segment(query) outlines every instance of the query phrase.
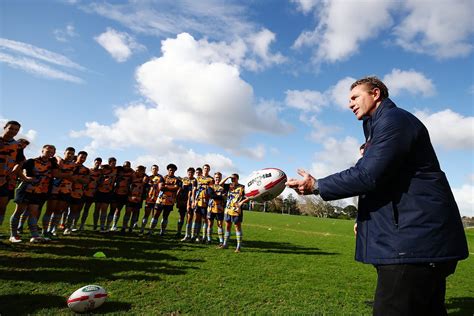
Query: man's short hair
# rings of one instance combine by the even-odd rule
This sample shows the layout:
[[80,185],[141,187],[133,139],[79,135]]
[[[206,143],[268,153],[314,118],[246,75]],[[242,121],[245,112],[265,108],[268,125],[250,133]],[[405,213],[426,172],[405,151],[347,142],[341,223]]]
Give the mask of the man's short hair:
[[93,160],[96,161],[102,162],[102,158],[100,157],[98,157]]
[[30,143],[30,141],[24,138],[20,138],[19,140],[18,138],[18,142],[19,142],[25,146],[25,147],[29,145]]
[[145,171],[146,169],[146,167],[142,165],[138,165],[140,166],[137,166],[137,170],[141,171]]
[[87,156],[89,154],[85,151],[80,151],[76,154],[78,155],[76,156],[83,155]]
[[75,152],[75,148],[71,147],[67,147],[65,150],[65,153],[67,151],[71,151]]
[[380,90],[382,100],[388,98],[389,96],[388,88],[386,86],[382,81],[375,76],[370,76],[358,80],[354,82],[351,86],[351,90],[357,86],[361,85],[365,85],[369,87],[370,90],[377,88]]
[[15,125],[19,127],[21,127],[21,125],[18,121],[10,120],[12,121],[8,121],[5,125],[4,128],[5,128],[10,125]]
[[108,159],[108,163],[112,162],[110,161],[115,161],[116,163],[117,159],[115,157],[111,157],[109,158]]
[[218,175],[222,177],[222,173],[220,172],[215,172],[214,175]]
[[171,169],[170,168],[174,170],[175,172],[177,170],[177,166],[174,164],[172,163],[167,165],[167,170]]
[[205,164],[204,163],[203,168],[206,167],[208,167],[210,170],[210,165],[209,164]]
[[154,164],[153,166],[152,164],[152,169],[154,167],[159,168],[158,165]]
[[191,172],[189,171],[194,172],[195,172],[195,169],[193,167],[189,167],[187,170],[187,172]]
[[45,144],[45,146],[44,144],[42,148],[44,149],[47,148],[51,148],[55,150],[57,148],[53,145],[49,144]]
[[237,173],[233,173],[232,176],[237,179],[239,179],[239,175]]
[[196,167],[196,172],[198,172],[198,171],[202,172],[202,168],[198,167],[197,169]]

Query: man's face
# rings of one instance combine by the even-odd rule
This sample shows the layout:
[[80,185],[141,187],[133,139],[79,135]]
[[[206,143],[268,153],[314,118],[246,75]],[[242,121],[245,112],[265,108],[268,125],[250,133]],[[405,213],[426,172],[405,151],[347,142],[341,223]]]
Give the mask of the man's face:
[[136,169],[135,171],[137,176],[140,177],[144,176],[145,172],[145,171],[144,169],[136,168]]
[[175,170],[174,168],[168,168],[167,171],[168,171],[168,175],[170,176],[174,176]]
[[198,177],[202,176],[202,170],[198,170],[197,169],[196,174]]
[[362,120],[363,117],[370,115],[374,113],[376,108],[378,95],[376,93],[372,93],[377,89],[370,90],[365,83],[357,86],[352,89],[349,95],[349,107],[353,112],[356,116],[358,120]]
[[116,160],[111,159],[111,160],[108,161],[108,163],[113,169],[116,165]]
[[3,137],[7,139],[11,139],[15,137],[18,133],[20,128],[18,125],[14,124],[8,124],[4,129]]
[[203,167],[203,172],[205,176],[208,176],[210,171],[210,167],[206,166]]
[[80,154],[79,156],[78,154],[77,161],[80,164],[84,164],[85,160],[86,162],[87,157],[88,156],[84,154]]
[[52,147],[48,147],[50,146],[43,148],[42,151],[42,157],[49,159],[53,157],[55,153],[55,149]]
[[221,174],[215,174],[214,176],[214,180],[216,184],[219,184],[222,179],[222,178]]
[[123,164],[123,168],[126,170],[127,170],[131,168],[131,163],[129,161],[125,161]]
[[159,170],[157,166],[153,166],[151,170],[152,170],[152,173],[153,175],[157,175]]
[[66,151],[65,151],[64,155],[64,159],[67,161],[69,161],[73,159],[75,152],[72,150],[68,150]]
[[194,171],[190,170],[186,172],[188,173],[187,174],[189,178],[193,178],[194,174]]
[[101,161],[100,160],[96,160],[94,161],[94,165],[96,168],[100,167],[101,163]]

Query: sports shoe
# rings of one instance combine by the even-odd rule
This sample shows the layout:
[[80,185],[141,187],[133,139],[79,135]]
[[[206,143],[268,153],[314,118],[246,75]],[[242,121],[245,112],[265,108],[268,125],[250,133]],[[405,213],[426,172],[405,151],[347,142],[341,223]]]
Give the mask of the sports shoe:
[[33,237],[30,239],[30,243],[43,243],[45,241],[43,237],[37,236],[39,237]]
[[67,229],[64,229],[63,234],[64,235],[71,235],[71,230],[69,228],[65,228]]
[[236,253],[240,253],[241,251],[241,249],[240,248],[236,248],[234,252]]
[[76,232],[80,230],[77,228],[72,228],[71,230],[72,232]]
[[228,249],[228,245],[224,244],[223,244],[218,248],[223,249]]
[[10,242],[13,243],[18,243],[22,242],[21,238],[20,238],[17,236],[11,236],[9,239]]
[[110,231],[113,232],[118,231],[118,228],[114,226],[110,228]]
[[190,241],[191,238],[188,236],[186,236],[179,241],[184,242]]

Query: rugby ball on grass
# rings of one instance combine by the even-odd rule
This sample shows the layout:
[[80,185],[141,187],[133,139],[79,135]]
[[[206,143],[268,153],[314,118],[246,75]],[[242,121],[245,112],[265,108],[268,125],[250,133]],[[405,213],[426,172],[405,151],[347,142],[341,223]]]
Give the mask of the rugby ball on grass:
[[68,298],[67,303],[69,308],[74,312],[81,313],[93,310],[101,306],[105,301],[108,295],[106,290],[102,287],[98,285],[87,285],[77,290]]
[[287,180],[287,176],[282,170],[275,168],[267,168],[255,171],[248,177],[248,178],[245,184],[245,196],[257,202],[263,202],[271,200],[278,196],[282,193],[285,188],[285,184]]

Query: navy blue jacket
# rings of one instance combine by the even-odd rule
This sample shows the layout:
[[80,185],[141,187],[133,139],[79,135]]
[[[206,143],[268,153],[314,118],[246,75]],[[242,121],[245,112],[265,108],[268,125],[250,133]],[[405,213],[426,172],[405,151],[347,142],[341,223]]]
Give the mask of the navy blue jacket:
[[325,200],[334,200],[359,195],[359,202],[357,222],[356,254],[355,259],[364,263],[377,264],[391,264],[440,262],[463,259],[468,257],[467,243],[458,208],[446,177],[440,166],[430,140],[427,129],[414,115],[398,107],[389,99],[385,99],[371,116],[364,121],[364,131],[367,141],[364,154],[354,167],[318,180],[320,195]]

